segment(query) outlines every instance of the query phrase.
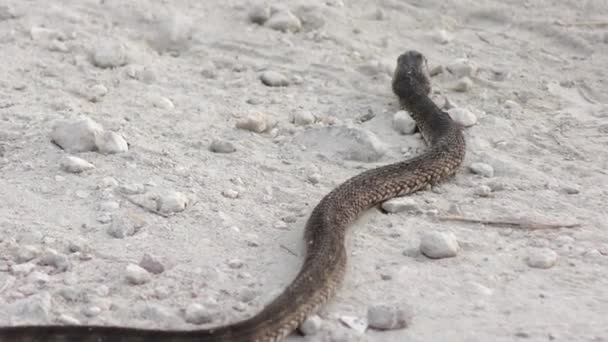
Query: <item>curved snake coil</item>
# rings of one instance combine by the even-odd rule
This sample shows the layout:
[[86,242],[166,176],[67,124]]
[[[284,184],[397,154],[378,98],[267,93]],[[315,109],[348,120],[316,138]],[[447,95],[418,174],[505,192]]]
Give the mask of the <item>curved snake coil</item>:
[[399,195],[410,194],[427,186],[445,179],[456,171],[465,156],[465,141],[460,127],[428,97],[431,89],[425,56],[415,51],[409,51],[399,56],[392,83],[393,92],[398,96],[401,106],[410,112],[429,147],[425,153],[411,159],[366,171],[348,180],[334,189],[321,200],[313,210],[305,228],[306,256],[300,271],[292,282],[280,295],[253,317],[236,323],[215,328],[189,331],[175,330],[162,330],[101,326],[55,325],[51,326],[20,326],[0,328],[0,342],[206,342],[269,342],[280,341],[300,325],[306,318],[329,300],[337,290],[345,274],[347,256],[344,243],[346,230],[361,212],[379,203]]

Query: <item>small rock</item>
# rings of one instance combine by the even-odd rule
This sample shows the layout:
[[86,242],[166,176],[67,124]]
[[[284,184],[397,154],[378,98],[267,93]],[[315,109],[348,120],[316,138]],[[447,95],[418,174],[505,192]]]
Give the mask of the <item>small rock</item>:
[[368,326],[368,323],[366,318],[353,316],[348,316],[346,315],[339,318],[342,323],[348,327],[359,333],[364,333]]
[[105,40],[98,42],[97,46],[94,47],[92,57],[92,61],[94,65],[100,68],[113,68],[121,66],[127,64],[127,54],[126,49],[124,45],[116,41],[110,40]]
[[35,264],[31,263],[22,263],[24,264],[12,265],[10,269],[12,274],[16,276],[24,276],[28,274],[33,271],[36,266]]
[[533,268],[547,269],[553,267],[557,263],[558,257],[557,253],[551,249],[545,248],[541,248],[530,251],[526,260],[527,265]]
[[420,249],[421,253],[430,258],[435,259],[452,257],[456,256],[460,248],[457,240],[454,234],[450,232],[446,233],[438,232],[427,232],[422,236],[419,249]]
[[55,268],[57,272],[64,272],[68,270],[70,266],[70,263],[68,258],[65,254],[59,253],[56,250],[48,249],[41,257],[38,263],[45,266],[51,266]]
[[153,106],[159,108],[166,110],[171,110],[175,109],[175,106],[171,100],[165,97],[161,96],[152,96],[151,101]]
[[443,73],[445,68],[444,67],[443,65],[437,65],[435,66],[430,68],[429,73],[430,76],[433,77],[435,76]]
[[104,201],[99,204],[99,210],[106,212],[112,212],[117,210],[120,208],[120,204],[118,202],[112,201]]
[[92,102],[97,102],[101,100],[108,92],[108,89],[102,84],[95,84],[87,89],[86,96],[87,99]]
[[103,131],[103,127],[88,117],[75,121],[64,121],[55,125],[51,133],[51,137],[52,141],[63,149],[71,153],[92,151],[97,148],[96,143],[97,137],[101,135]]
[[257,291],[254,290],[250,288],[243,288],[245,289],[241,290],[238,297],[240,301],[244,303],[248,303],[254,300],[258,295]]
[[413,134],[416,129],[416,122],[406,111],[400,110],[395,113],[393,117],[392,124],[395,129],[400,133],[406,135]]
[[19,246],[17,247],[13,254],[14,261],[18,264],[26,263],[27,262],[32,260],[38,256],[40,252],[38,248],[36,246],[30,245],[22,245],[24,246]]
[[438,43],[443,45],[447,44],[453,39],[450,33],[445,30],[440,29],[436,31],[433,35],[433,40]]
[[213,152],[218,153],[231,153],[236,151],[236,149],[234,145],[230,142],[225,140],[214,140],[210,145],[209,149]]
[[61,314],[58,319],[60,323],[67,325],[80,325],[81,323],[79,320],[69,315],[65,314]]
[[83,252],[87,252],[91,250],[88,241],[81,237],[76,237],[74,238],[68,242],[67,251],[70,253]]
[[307,178],[310,183],[314,185],[314,184],[318,184],[322,178],[322,176],[321,175],[317,173],[312,173],[314,174],[310,174]]
[[299,331],[303,334],[307,336],[311,336],[317,334],[320,330],[322,326],[323,320],[317,315],[312,315],[308,317],[300,324],[299,329]]
[[143,255],[143,256],[138,265],[147,271],[153,274],[159,274],[163,272],[165,268],[163,264],[156,258],[147,253]]
[[120,153],[128,151],[128,144],[124,138],[120,135],[114,132],[105,132],[97,136],[96,145],[99,151],[104,154],[111,154]]
[[263,84],[267,86],[276,87],[283,87],[289,85],[289,81],[285,75],[279,72],[271,70],[267,70],[260,75],[260,79]]
[[563,186],[561,189],[562,192],[569,195],[579,194],[580,193],[580,189],[578,187],[574,186]]
[[302,24],[301,20],[290,11],[286,9],[280,9],[272,13],[270,18],[264,23],[265,26],[270,28],[276,30],[284,32],[297,32],[302,28]]
[[212,322],[215,314],[203,306],[196,303],[192,303],[186,308],[185,313],[185,321],[192,324],[203,324]]
[[492,190],[489,186],[485,185],[481,185],[477,187],[474,192],[475,194],[476,195],[480,197],[489,197],[491,194]]
[[311,112],[307,111],[299,111],[295,113],[294,113],[291,120],[292,123],[297,126],[305,126],[313,124],[316,120],[316,117]]
[[242,261],[238,259],[233,259],[229,261],[228,262],[228,266],[233,269],[239,269],[243,267],[244,265],[243,261]]
[[403,308],[392,305],[375,305],[368,308],[367,317],[370,327],[374,329],[383,330],[403,329],[410,325],[413,315],[411,309],[408,307]]
[[270,7],[264,5],[258,4],[256,4],[251,7],[248,13],[248,17],[251,22],[257,24],[262,25],[269,19],[271,14],[270,11]]
[[458,80],[456,84],[452,87],[453,90],[459,92],[466,92],[470,90],[473,86],[473,83],[471,79],[467,77],[462,77],[462,78]]
[[65,40],[66,38],[65,34],[57,30],[47,28],[43,27],[35,26],[30,29],[30,35],[33,40],[43,40],[47,41],[56,40]]
[[418,205],[415,200],[409,197],[396,197],[383,202],[381,206],[383,210],[389,213],[397,213],[406,211],[416,213],[420,213],[421,211]]
[[475,76],[478,69],[476,65],[475,65],[467,59],[457,59],[452,63],[445,67],[450,73],[457,77],[470,77]]
[[493,167],[485,163],[479,162],[474,162],[476,163],[472,163],[469,167],[469,170],[473,173],[489,178],[494,176],[494,171]]
[[521,111],[521,105],[515,101],[511,100],[505,100],[504,104],[505,108],[510,110],[513,111]]
[[107,228],[107,232],[110,236],[118,239],[122,239],[127,236],[131,236],[135,234],[135,228],[130,224],[123,219],[119,217],[111,217],[110,215],[110,220],[111,224]]
[[464,108],[457,107],[455,108],[450,108],[447,112],[452,119],[463,126],[468,127],[473,125],[477,122],[477,118],[475,114],[468,110]]
[[165,213],[173,213],[180,212],[186,209],[189,204],[189,200],[187,196],[181,192],[173,191],[169,191],[160,195],[160,196],[157,200],[157,206],[159,211]]
[[126,272],[125,277],[128,282],[133,285],[139,285],[144,284],[150,281],[151,279],[150,273],[143,268],[137,265],[133,264],[129,264],[126,268]]
[[222,191],[222,195],[227,198],[234,199],[238,198],[239,196],[239,192],[235,190],[231,189],[227,189]]
[[257,112],[247,116],[246,118],[241,119],[236,122],[236,128],[251,131],[258,133],[261,133],[267,130],[268,126],[268,121],[266,116],[263,113]]
[[83,315],[84,315],[89,318],[98,316],[102,311],[102,310],[100,307],[96,306],[91,306],[84,308],[82,311]]
[[49,275],[45,273],[37,271],[33,271],[35,272],[30,273],[27,278],[30,283],[33,283],[39,286],[47,283],[50,279]]
[[67,156],[63,158],[60,164],[60,167],[63,171],[71,173],[80,173],[88,170],[95,169],[94,165],[83,159],[73,156]]

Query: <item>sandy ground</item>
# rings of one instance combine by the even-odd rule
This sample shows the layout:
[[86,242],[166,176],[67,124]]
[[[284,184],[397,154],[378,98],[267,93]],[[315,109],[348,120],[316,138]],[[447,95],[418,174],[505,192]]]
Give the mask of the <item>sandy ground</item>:
[[[0,324],[43,323],[87,323],[187,329],[216,325],[251,316],[290,282],[302,259],[302,229],[312,207],[336,185],[363,170],[405,158],[425,148],[418,135],[400,135],[391,124],[398,107],[389,85],[397,55],[411,48],[425,53],[432,68],[462,62],[478,67],[469,90],[460,93],[452,89],[460,78],[447,70],[433,78],[436,99],[474,112],[478,123],[466,129],[468,153],[464,166],[450,182],[412,196],[419,210],[388,215],[371,209],[352,228],[348,239],[350,255],[347,278],[337,297],[320,312],[322,327],[316,336],[290,336],[289,341],[608,341],[608,171],[608,100],[606,67],[608,63],[608,5],[607,1],[493,1],[378,1],[344,0],[283,3],[304,23],[298,32],[284,32],[250,22],[251,3],[239,0],[211,1],[33,1],[3,0],[0,13]],[[126,138],[130,148],[126,153],[72,152],[96,167],[76,175],[59,167],[68,153],[50,142],[52,129],[60,120],[75,120],[84,115]],[[384,303],[411,308],[413,318],[408,329],[359,333],[340,322],[347,317],[365,318],[368,307]],[[534,231],[437,220],[437,216],[455,214],[471,218],[521,218],[550,223],[581,223],[579,228]],[[175,191],[187,196],[187,209],[165,218],[126,201],[125,190],[138,196]],[[417,252],[421,236],[426,231],[454,232],[462,248],[455,258],[430,260]],[[383,153],[369,161],[353,159],[349,152],[374,148],[337,129],[355,129],[377,137]],[[146,252],[163,265],[164,273],[143,275],[140,286],[128,280],[127,265],[138,264]],[[272,127],[262,134],[235,128],[236,121],[254,112],[262,112]],[[125,56],[118,67],[95,67],[92,55],[109,46]],[[289,85],[272,88],[261,83],[260,74],[269,69],[283,74]],[[531,257],[552,254],[558,254],[555,265],[545,269],[528,266]],[[490,178],[474,174],[467,167],[475,161],[491,165],[495,172]],[[216,138],[234,145],[234,153],[213,153],[208,148]],[[292,117],[313,114],[317,123],[293,124]],[[121,239],[108,233],[112,224],[127,232]]]

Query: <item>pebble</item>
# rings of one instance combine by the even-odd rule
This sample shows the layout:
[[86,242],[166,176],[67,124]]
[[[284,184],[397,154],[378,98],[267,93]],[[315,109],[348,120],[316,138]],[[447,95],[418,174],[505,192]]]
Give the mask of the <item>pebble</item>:
[[267,21],[265,21],[264,25],[272,29],[284,32],[295,32],[299,31],[302,27],[302,23],[300,19],[290,11],[287,9],[283,8],[281,9],[275,10]]
[[279,72],[271,70],[266,70],[260,75],[260,79],[263,84],[267,86],[276,87],[283,87],[289,85],[289,81],[285,75]]
[[256,112],[248,115],[247,117],[241,119],[236,122],[236,128],[250,131],[258,133],[261,133],[267,130],[268,126],[268,120],[265,114],[260,112]]
[[314,185],[319,183],[321,181],[322,177],[322,175],[318,173],[313,173],[308,176],[307,179],[310,183]]
[[313,124],[316,120],[316,118],[314,114],[308,111],[299,111],[295,113],[294,113],[291,119],[291,121],[294,125],[299,126],[305,126]]
[[430,258],[435,259],[454,257],[456,256],[460,248],[457,240],[454,234],[450,232],[446,233],[434,231],[432,232],[427,232],[422,236],[419,249],[420,249],[421,253]]
[[79,320],[72,316],[65,314],[61,314],[58,318],[59,322],[63,324],[70,325],[80,325],[81,323]]
[[248,13],[248,18],[250,22],[262,25],[269,19],[271,14],[270,11],[270,7],[260,4],[254,4],[250,9]]
[[472,173],[480,175],[489,178],[494,176],[494,170],[492,166],[488,164],[480,162],[476,162],[469,165],[469,169]]
[[239,269],[243,267],[244,265],[243,261],[242,261],[239,259],[233,259],[229,261],[228,262],[228,266],[233,269]]
[[133,285],[139,285],[143,284],[148,283],[151,279],[150,273],[143,268],[135,264],[129,264],[126,268],[126,272],[125,277],[128,282]]
[[34,271],[29,274],[27,278],[30,283],[33,283],[39,286],[48,283],[50,279],[49,275],[45,273],[37,271]]
[[309,336],[317,334],[320,330],[322,326],[323,320],[317,315],[312,315],[308,317],[300,324],[299,329],[299,331],[303,334],[307,336]]
[[90,102],[94,102],[94,103],[99,101],[108,93],[108,89],[102,84],[96,84],[86,89],[87,90],[85,96]]
[[489,186],[485,185],[481,185],[477,187],[474,192],[475,194],[476,195],[480,197],[488,197],[491,195],[492,191],[492,190]]
[[60,167],[63,171],[71,173],[80,173],[88,170],[95,169],[94,165],[83,159],[73,156],[65,156],[60,163]]
[[[111,219],[105,223],[111,222],[111,223],[107,228],[107,233],[112,237],[118,239],[122,239],[128,236],[132,236],[136,231],[135,227],[127,222],[123,219],[119,217],[113,217],[108,215]],[[98,217],[98,221],[101,223],[104,223],[100,221]]]
[[448,110],[447,112],[452,119],[456,122],[460,124],[465,127],[469,127],[477,123],[477,118],[475,114],[469,110],[464,108],[456,107]]
[[139,263],[139,266],[149,272],[153,274],[159,274],[163,272],[164,272],[165,268],[163,264],[155,257],[147,253],[143,255],[143,256]]
[[527,265],[533,268],[547,269],[553,267],[557,262],[558,258],[558,254],[554,251],[550,249],[546,248],[535,249],[530,251],[527,256],[526,261]]
[[231,153],[236,151],[236,149],[234,145],[230,142],[225,140],[214,140],[210,145],[209,150],[216,153]]
[[40,253],[39,249],[35,246],[31,245],[20,245],[15,250],[13,254],[13,258],[16,263],[20,264],[28,262],[32,260],[37,257]]
[[28,274],[33,271],[36,266],[35,264],[31,263],[22,263],[24,264],[12,265],[11,268],[11,273],[16,276],[24,276]]
[[128,144],[124,138],[120,135],[114,132],[107,131],[97,136],[96,145],[99,151],[104,154],[111,154],[120,153],[128,151]]
[[578,194],[580,193],[580,189],[578,187],[574,186],[563,186],[562,188],[561,186],[561,191],[566,194],[571,195]]
[[67,251],[70,253],[83,252],[87,252],[91,250],[91,248],[87,240],[81,237],[76,237],[71,240],[68,243],[67,247]]
[[239,192],[235,190],[231,189],[227,189],[222,191],[222,195],[227,198],[231,199],[235,199],[239,197]]
[[418,205],[414,199],[410,197],[396,197],[382,203],[381,207],[385,211],[389,213],[397,213],[407,211],[409,212],[420,213],[421,211]]
[[416,122],[406,111],[400,110],[395,113],[393,117],[392,124],[394,128],[400,133],[406,135],[413,134],[416,129]]
[[116,41],[110,39],[99,41],[93,50],[92,59],[93,65],[94,65],[100,68],[113,68],[125,65],[127,64],[127,54],[126,49],[124,45]]
[[194,303],[189,304],[185,311],[185,321],[192,324],[203,324],[212,322],[215,314],[200,304]]
[[438,43],[443,45],[447,44],[452,41],[453,38],[451,34],[445,30],[441,29],[436,31],[435,31],[433,35],[433,40]]
[[175,105],[174,104],[171,100],[166,97],[160,96],[154,96],[151,98],[151,102],[154,107],[159,108],[166,110],[171,110],[175,109]]
[[452,63],[446,66],[446,68],[450,73],[459,78],[464,77],[470,77],[475,76],[478,69],[476,65],[467,59],[462,57],[461,59],[457,59]]
[[187,196],[181,192],[173,191],[168,191],[161,194],[157,199],[157,206],[159,211],[163,213],[174,213],[184,211],[189,204],[189,200]]
[[99,210],[106,212],[110,212],[118,210],[120,208],[120,204],[118,202],[112,201],[104,201],[99,204]]
[[36,26],[30,27],[30,35],[33,40],[44,40],[48,41],[57,40],[65,40],[66,38],[65,34],[57,30],[44,27]]
[[59,253],[56,251],[51,249],[47,249],[41,257],[38,263],[41,265],[54,267],[57,272],[63,272],[67,271],[70,267],[70,263],[68,258],[65,254]]
[[472,80],[468,77],[462,77],[462,78],[458,80],[454,86],[451,88],[455,91],[460,92],[466,92],[470,90],[473,86],[473,84]]
[[370,327],[374,329],[383,330],[403,329],[410,325],[413,316],[411,308],[407,307],[400,307],[393,305],[375,305],[368,308],[367,319]]
[[92,151],[96,149],[96,137],[102,134],[103,130],[102,126],[89,118],[84,118],[74,121],[63,121],[56,124],[51,133],[51,140],[63,149],[71,153]]

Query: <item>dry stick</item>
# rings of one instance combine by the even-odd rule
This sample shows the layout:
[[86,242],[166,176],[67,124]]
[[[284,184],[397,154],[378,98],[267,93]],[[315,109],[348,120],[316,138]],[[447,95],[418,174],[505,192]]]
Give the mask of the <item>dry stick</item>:
[[440,220],[447,221],[455,221],[471,223],[477,223],[495,226],[510,226],[518,228],[535,230],[538,229],[545,229],[568,228],[572,228],[581,226],[581,223],[563,224],[557,224],[534,222],[530,221],[514,220],[502,220],[480,219],[468,218],[460,216],[444,216],[439,218]]
[[126,195],[120,194],[121,198],[122,197],[131,203],[143,209],[148,212],[167,218],[169,218],[171,215],[166,214],[161,212],[157,210],[152,209],[138,202]]
[[577,26],[584,26],[599,27],[603,27],[608,26],[608,21],[591,21],[571,22],[559,22],[559,21],[555,23],[560,26],[568,27]]

